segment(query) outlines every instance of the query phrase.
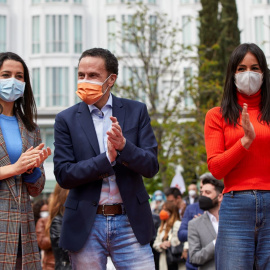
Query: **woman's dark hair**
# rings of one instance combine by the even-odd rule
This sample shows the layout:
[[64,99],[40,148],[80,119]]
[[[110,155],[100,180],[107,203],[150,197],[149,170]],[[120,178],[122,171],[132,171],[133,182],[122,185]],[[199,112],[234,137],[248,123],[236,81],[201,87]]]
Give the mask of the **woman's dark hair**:
[[25,88],[23,97],[20,98],[15,101],[13,111],[14,115],[18,114],[25,126],[28,131],[33,131],[36,127],[34,120],[36,121],[37,119],[37,111],[33,93],[31,86],[29,74],[29,71],[25,63],[21,57],[14,53],[10,52],[2,52],[4,53],[0,53],[0,68],[1,68],[4,62],[8,60],[12,60],[20,62],[23,66],[24,70],[24,74]]
[[235,75],[237,67],[241,62],[249,51],[251,53],[256,57],[258,61],[259,66],[263,73],[263,82],[261,88],[261,97],[260,112],[258,118],[259,122],[266,122],[268,125],[270,122],[270,92],[269,71],[264,53],[256,44],[252,43],[245,43],[238,46],[232,53],[229,60],[227,68],[227,72],[222,100],[221,103],[221,109],[222,115],[226,122],[235,126],[240,123],[239,122],[240,111],[242,111],[241,106],[237,102],[237,90],[235,84]]
[[40,214],[42,206],[44,205],[48,205],[48,200],[46,199],[41,199],[37,200],[37,201],[33,203],[33,207],[32,207],[33,209],[34,217],[35,225],[40,217]]

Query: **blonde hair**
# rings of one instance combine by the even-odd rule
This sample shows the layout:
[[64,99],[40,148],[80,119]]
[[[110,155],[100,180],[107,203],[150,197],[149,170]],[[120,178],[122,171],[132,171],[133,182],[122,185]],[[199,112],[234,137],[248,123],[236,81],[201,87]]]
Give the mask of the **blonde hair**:
[[46,225],[45,232],[45,233],[48,237],[50,234],[50,227],[53,219],[59,214],[63,216],[65,208],[64,205],[65,202],[69,192],[69,190],[64,189],[60,187],[58,183],[57,182],[53,193],[50,195],[49,200],[49,217]]
[[159,231],[160,234],[165,226],[166,224],[165,232],[164,236],[162,240],[163,241],[167,240],[170,229],[172,228],[175,222],[175,221],[180,220],[180,218],[178,208],[176,205],[171,202],[166,201],[163,205],[162,209],[163,209],[167,211],[170,213],[170,218],[169,216],[168,220],[162,220],[161,223]]

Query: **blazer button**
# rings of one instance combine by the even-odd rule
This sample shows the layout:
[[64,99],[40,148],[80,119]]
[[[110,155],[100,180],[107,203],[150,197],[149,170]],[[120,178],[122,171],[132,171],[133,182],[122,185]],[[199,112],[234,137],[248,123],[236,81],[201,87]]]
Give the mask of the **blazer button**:
[[93,206],[96,206],[97,204],[96,200],[95,202],[94,200],[92,203]]

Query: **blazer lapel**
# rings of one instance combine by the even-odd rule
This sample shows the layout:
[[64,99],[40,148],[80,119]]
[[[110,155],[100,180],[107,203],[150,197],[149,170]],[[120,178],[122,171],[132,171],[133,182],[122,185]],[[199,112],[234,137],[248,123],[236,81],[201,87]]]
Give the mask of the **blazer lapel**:
[[24,153],[27,149],[31,147],[32,146],[28,146],[29,143],[27,139],[28,133],[28,132],[19,116],[17,114],[16,118],[17,117],[19,128],[21,134],[22,144],[22,153]]
[[113,105],[112,114],[115,118],[116,117],[122,129],[122,132],[124,129],[125,112],[125,111],[124,107],[121,101],[122,100],[118,98],[113,95],[112,96],[113,100],[112,107]]
[[[2,132],[1,127],[0,129],[0,165],[1,167],[6,166],[11,164],[10,161],[7,151],[6,146]],[[16,202],[19,203],[19,200],[20,192],[17,192],[16,182],[15,180],[15,176],[6,179],[7,184]],[[19,128],[21,135],[21,136],[25,135],[25,129],[23,125],[22,120],[17,116],[16,115],[18,122]],[[22,152],[24,152],[24,144],[26,147],[25,141],[22,137]],[[18,188],[19,191],[21,187],[21,183],[20,182],[18,186],[19,190]]]
[[100,151],[97,137],[93,121],[88,107],[86,103],[82,102],[81,102],[78,110],[77,117],[78,120],[89,142],[97,155],[101,154],[100,153]]

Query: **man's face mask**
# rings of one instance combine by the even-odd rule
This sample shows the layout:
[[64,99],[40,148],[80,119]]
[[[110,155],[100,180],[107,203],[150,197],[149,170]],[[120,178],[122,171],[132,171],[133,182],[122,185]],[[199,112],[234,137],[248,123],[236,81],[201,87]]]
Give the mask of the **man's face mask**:
[[89,105],[95,104],[97,102],[104,96],[107,91],[109,87],[109,85],[104,92],[103,94],[102,89],[102,87],[110,77],[113,74],[110,74],[104,82],[100,82],[88,80],[78,80],[77,89],[76,93],[80,99]]
[[10,78],[6,79],[0,79],[0,98],[3,100],[7,102],[13,102],[19,98],[23,96],[25,87],[25,82],[23,82],[14,78]]
[[218,203],[219,202],[215,199],[219,196],[217,195],[212,201],[212,199],[206,196],[201,195],[200,197],[199,195],[199,207],[203,210],[209,210],[215,207]]
[[250,71],[244,71],[246,72],[242,72],[235,74],[235,84],[239,92],[248,95],[252,95],[258,92],[263,82],[263,74],[261,73]]

